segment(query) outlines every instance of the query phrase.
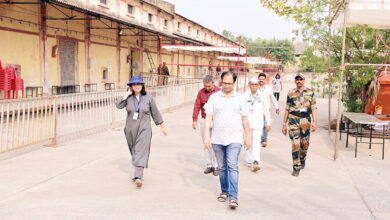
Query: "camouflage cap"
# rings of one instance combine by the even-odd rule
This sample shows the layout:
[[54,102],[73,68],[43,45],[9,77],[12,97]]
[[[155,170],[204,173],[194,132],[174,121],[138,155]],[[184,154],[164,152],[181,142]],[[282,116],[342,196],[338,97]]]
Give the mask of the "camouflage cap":
[[299,72],[295,75],[295,78],[294,79],[298,78],[298,77],[303,79],[304,81],[305,79],[305,78],[304,74],[303,74]]

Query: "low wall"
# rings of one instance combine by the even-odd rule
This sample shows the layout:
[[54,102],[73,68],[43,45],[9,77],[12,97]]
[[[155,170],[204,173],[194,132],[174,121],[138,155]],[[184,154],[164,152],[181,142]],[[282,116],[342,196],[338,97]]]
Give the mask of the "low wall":
[[[53,96],[12,100],[4,100],[0,101],[0,153],[13,150],[34,144],[45,142],[49,142],[53,145],[89,134],[117,126],[125,121],[127,114],[125,110],[116,108],[114,104],[117,99],[122,98],[126,90],[118,90]],[[202,80],[196,80],[192,79],[186,83],[147,88],[147,92],[154,97],[157,105],[161,111],[167,111],[178,108],[186,104],[193,103],[196,97],[198,92],[203,86]],[[238,78],[238,86],[241,92],[244,87],[245,77],[242,76]]]

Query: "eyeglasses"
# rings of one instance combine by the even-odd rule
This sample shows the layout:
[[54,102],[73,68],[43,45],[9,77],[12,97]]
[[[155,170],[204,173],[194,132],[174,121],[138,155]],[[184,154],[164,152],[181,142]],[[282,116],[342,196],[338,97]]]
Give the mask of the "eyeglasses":
[[233,83],[222,82],[223,85],[228,86],[233,86],[235,84]]
[[296,78],[295,81],[304,81],[304,79],[298,78]]

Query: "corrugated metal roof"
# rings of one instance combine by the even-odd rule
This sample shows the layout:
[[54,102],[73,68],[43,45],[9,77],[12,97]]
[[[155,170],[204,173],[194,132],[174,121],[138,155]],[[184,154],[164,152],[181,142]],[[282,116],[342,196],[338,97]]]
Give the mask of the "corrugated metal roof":
[[[161,0],[141,0],[142,3],[145,3],[153,6],[159,8],[159,10],[160,10],[168,14],[172,15],[176,14],[174,13],[174,4]],[[173,6],[173,7],[163,7],[160,5],[158,5],[162,3],[169,6]]]
[[176,15],[181,17],[201,27],[202,28],[207,30],[221,37],[230,42],[234,44],[239,45],[239,43],[235,42],[228,38],[214,31],[203,26],[198,23],[191,20],[177,13],[175,13]]
[[157,35],[161,35],[167,37],[188,41],[187,39],[178,37],[171,34],[170,34],[156,30],[151,29],[134,22],[129,21],[118,18],[116,15],[104,12],[96,9],[88,8],[86,6],[83,2],[75,0],[48,0],[46,1],[63,7],[64,7],[81,12],[82,13],[86,13],[91,15],[95,17],[102,18],[116,22],[125,25],[132,27],[135,27],[142,30],[153,33]]
[[[107,19],[121,24],[133,27],[159,35],[160,35],[189,42],[196,44],[212,45],[206,42],[200,41],[182,36],[179,36],[175,34],[172,34],[149,28],[135,22],[133,22],[116,17],[118,16],[114,13],[107,13],[107,11],[100,10],[97,8],[91,8],[86,6],[85,2],[77,0],[47,0],[47,2],[55,4],[64,7],[81,12],[82,13],[86,13],[91,15],[95,17]],[[194,22],[196,24],[208,30],[208,29]],[[211,32],[215,33],[214,31],[210,30]],[[192,21],[186,18],[187,20]],[[182,17],[184,16],[178,15]],[[227,40],[231,41],[230,39]]]

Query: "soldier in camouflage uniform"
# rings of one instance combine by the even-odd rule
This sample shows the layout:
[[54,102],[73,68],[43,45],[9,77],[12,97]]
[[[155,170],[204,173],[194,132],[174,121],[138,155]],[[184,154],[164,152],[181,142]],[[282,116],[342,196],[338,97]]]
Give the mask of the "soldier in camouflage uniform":
[[317,112],[316,102],[314,92],[310,89],[304,87],[305,82],[305,78],[303,74],[299,73],[295,76],[295,83],[297,87],[289,91],[287,97],[287,101],[282,131],[285,136],[287,133],[287,120],[289,127],[289,136],[292,142],[292,147],[293,169],[292,176],[298,176],[301,169],[305,169],[305,164],[307,152],[309,146],[310,134],[310,127],[313,132],[316,130]]

